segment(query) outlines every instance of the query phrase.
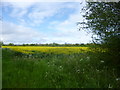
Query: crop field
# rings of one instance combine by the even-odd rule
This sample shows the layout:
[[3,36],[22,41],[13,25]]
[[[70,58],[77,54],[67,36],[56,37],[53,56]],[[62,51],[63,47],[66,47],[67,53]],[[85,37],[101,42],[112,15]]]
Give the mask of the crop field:
[[37,52],[53,53],[62,54],[60,53],[67,54],[78,53],[82,51],[84,52],[89,51],[91,50],[87,47],[54,47],[40,46],[26,46],[28,47],[22,46],[3,46],[3,48],[9,48],[15,51],[22,52],[22,53],[31,54]]
[[2,70],[2,82],[3,88],[120,88],[120,82],[118,77],[117,74],[118,71],[111,66],[111,68],[106,65],[107,61],[105,57],[103,56],[107,56],[105,52],[108,50],[102,50],[97,48],[83,47],[58,47],[38,46],[2,46]]
[[41,52],[48,53],[64,54],[70,54],[77,53],[90,52],[88,51],[93,52],[99,51],[104,52],[107,50],[101,50],[100,48],[96,49],[93,49],[89,47],[55,47],[41,46],[4,46],[1,48],[8,48],[13,50],[19,52],[27,54],[32,54]]

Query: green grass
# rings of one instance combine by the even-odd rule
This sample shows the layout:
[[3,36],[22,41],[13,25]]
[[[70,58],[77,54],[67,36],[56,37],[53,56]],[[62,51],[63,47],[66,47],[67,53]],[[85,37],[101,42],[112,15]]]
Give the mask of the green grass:
[[99,57],[103,54],[104,55],[106,54],[102,53],[101,54],[100,56],[100,52],[96,53],[91,52],[75,54],[66,55],[64,54],[56,54],[50,53],[52,54],[42,53],[37,53],[33,55],[32,56],[13,51],[8,49],[4,49],[2,53],[3,54],[2,63],[3,64],[2,81],[3,88],[120,88],[120,81],[115,79],[118,78],[117,70],[115,68],[107,66],[105,61],[103,57]]

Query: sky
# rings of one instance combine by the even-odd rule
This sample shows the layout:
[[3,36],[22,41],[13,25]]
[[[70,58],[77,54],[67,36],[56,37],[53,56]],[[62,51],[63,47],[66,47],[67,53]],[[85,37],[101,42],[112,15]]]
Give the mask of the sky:
[[2,36],[1,40],[5,43],[23,44],[24,43],[44,43],[42,44],[49,43],[60,43],[58,44],[70,43],[74,44],[75,43],[87,43],[91,42],[91,34],[89,34],[83,30],[79,31],[79,29],[76,23],[78,22],[82,22],[83,20],[82,13],[80,12],[82,7],[86,4],[85,3],[84,1],[81,5],[80,2],[24,2],[24,0],[21,1],[23,2],[1,2],[0,7],[0,11],[2,11],[2,19],[0,22],[0,26],[2,27],[2,31],[0,32],[0,36]]

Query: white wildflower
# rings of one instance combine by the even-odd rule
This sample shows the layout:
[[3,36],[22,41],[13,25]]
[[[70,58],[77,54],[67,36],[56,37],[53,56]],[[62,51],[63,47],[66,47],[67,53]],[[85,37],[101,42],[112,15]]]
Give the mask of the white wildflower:
[[77,73],[81,73],[80,72],[79,68],[78,70],[76,70]]
[[120,78],[116,78],[116,81],[120,80]]
[[82,58],[79,60],[82,61],[84,59]]
[[113,87],[109,84],[108,88],[112,88]]
[[86,70],[83,68],[83,73],[86,73],[84,71]]
[[87,60],[91,59],[89,58],[91,57],[87,57]]
[[104,61],[101,61],[101,63],[104,63]]
[[30,58],[32,55],[29,55]]
[[61,66],[59,66],[60,71],[62,69],[64,68]]
[[46,72],[45,77],[49,76],[48,75],[48,72]]
[[99,70],[97,68],[96,70],[99,72]]

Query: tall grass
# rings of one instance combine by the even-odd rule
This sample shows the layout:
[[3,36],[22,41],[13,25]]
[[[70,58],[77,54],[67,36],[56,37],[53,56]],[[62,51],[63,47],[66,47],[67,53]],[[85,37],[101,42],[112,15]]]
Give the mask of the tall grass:
[[104,63],[106,63],[103,57],[100,58],[98,54],[103,54],[105,53],[95,52],[86,52],[82,53],[64,54],[47,53],[41,52],[37,52],[33,54],[24,54],[19,52],[13,51],[9,49],[3,49],[3,76],[3,88],[119,88],[120,82],[120,80],[118,80],[117,71],[115,68],[110,68]]

